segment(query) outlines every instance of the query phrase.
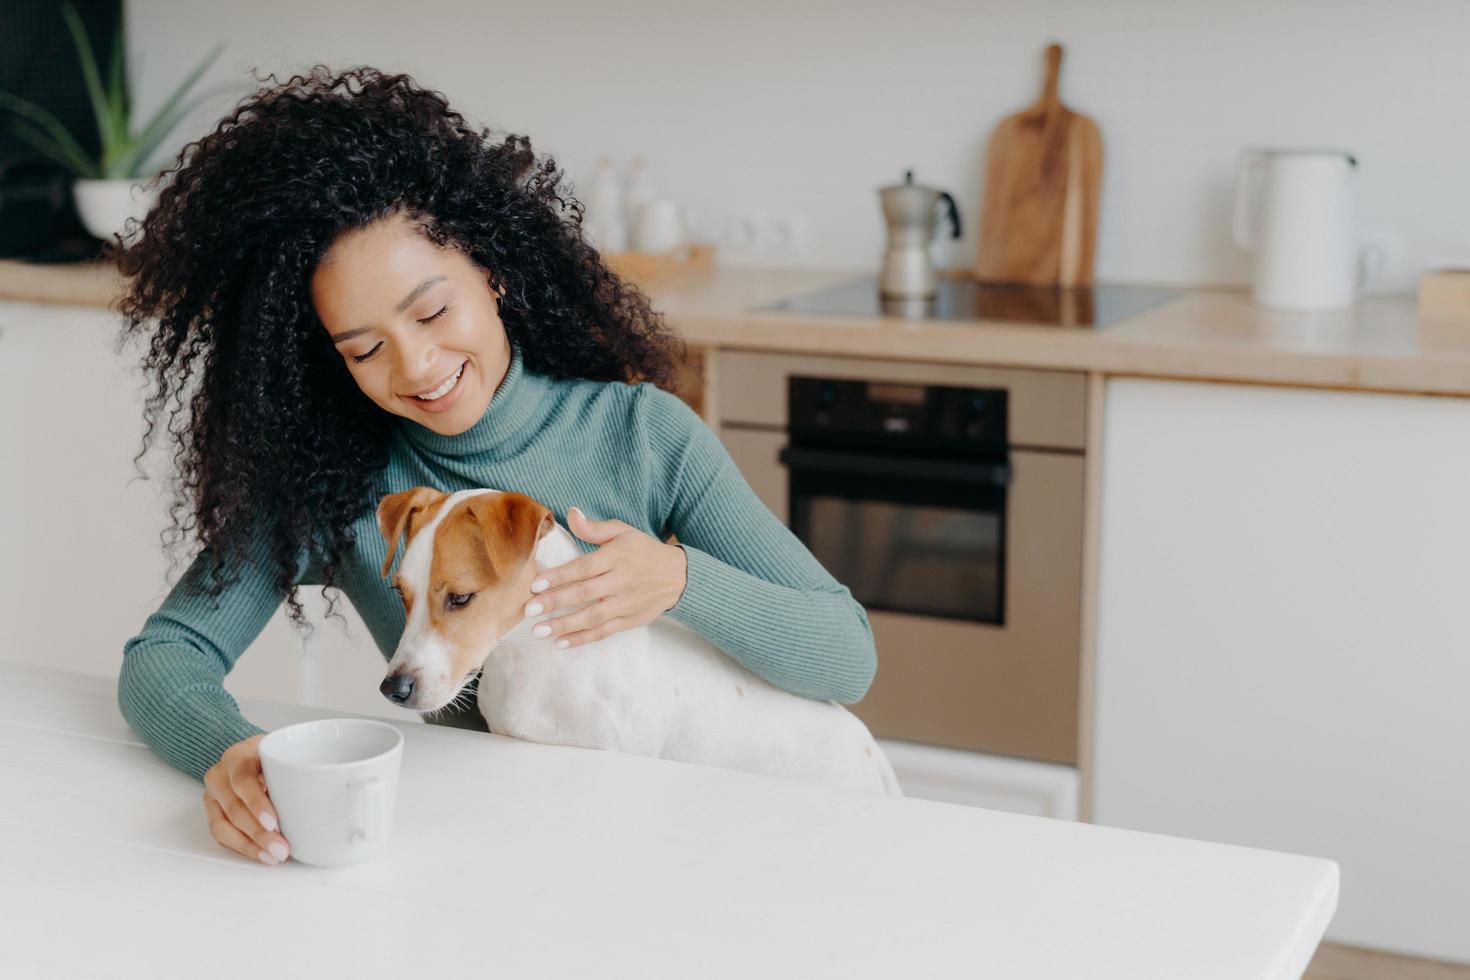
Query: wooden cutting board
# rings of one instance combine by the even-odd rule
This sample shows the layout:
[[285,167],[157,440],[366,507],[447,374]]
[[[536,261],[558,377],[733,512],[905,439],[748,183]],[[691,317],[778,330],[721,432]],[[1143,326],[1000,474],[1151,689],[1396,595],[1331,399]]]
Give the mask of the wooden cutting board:
[[1064,106],[1057,95],[1062,48],[1054,43],[1047,48],[1045,85],[1040,99],[1034,105],[999,122],[991,135],[986,156],[980,239],[974,275],[981,281],[1067,287],[1092,285],[1102,151],[1099,129],[1091,119]]

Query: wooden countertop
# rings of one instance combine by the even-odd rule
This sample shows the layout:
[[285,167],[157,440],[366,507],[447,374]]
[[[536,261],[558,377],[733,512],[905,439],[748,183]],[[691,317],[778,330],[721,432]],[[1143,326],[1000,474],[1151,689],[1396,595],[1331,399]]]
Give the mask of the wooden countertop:
[[[712,271],[671,278],[648,288],[656,306],[693,346],[1102,372],[1106,374],[1380,391],[1470,396],[1470,322],[1420,321],[1413,296],[1365,297],[1351,310],[1335,313],[1282,313],[1257,308],[1240,290],[1192,289],[1146,311],[1098,328],[1064,328],[987,320],[965,321],[913,320],[896,317],[851,317],[754,310],[759,306],[854,279],[856,272],[717,268]],[[0,299],[106,306],[119,285],[115,271],[95,264],[45,266],[0,259]]]
[[1335,313],[1283,313],[1255,307],[1244,290],[1192,289],[1143,312],[1097,328],[1066,328],[994,321],[909,320],[899,317],[817,316],[751,308],[853,279],[856,273],[724,269],[653,291],[658,306],[690,342],[712,347],[1101,372],[1105,374],[1470,396],[1470,322],[1420,321],[1413,296],[1365,297],[1351,310]]
[[114,265],[99,262],[52,264],[30,263],[14,259],[0,259],[0,300],[102,307],[107,307],[118,290],[121,280]]

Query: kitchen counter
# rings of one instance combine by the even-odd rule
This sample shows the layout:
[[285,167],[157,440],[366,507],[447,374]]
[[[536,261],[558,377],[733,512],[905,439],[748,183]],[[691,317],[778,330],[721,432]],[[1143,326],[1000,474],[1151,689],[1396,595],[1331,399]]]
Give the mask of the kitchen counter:
[[100,262],[48,264],[23,262],[15,259],[0,259],[0,300],[98,307],[106,307],[117,293],[121,279],[114,266]]
[[1470,323],[1420,321],[1413,296],[1365,297],[1351,310],[1338,313],[1283,313],[1256,308],[1243,290],[1180,290],[1177,298],[1099,328],[1062,327],[994,321],[908,320],[896,317],[823,316],[751,309],[854,278],[855,273],[723,269],[654,291],[657,305],[691,343],[707,347],[1097,372],[1101,374],[1470,396]]
[[[116,679],[0,660],[0,775],[9,789],[0,842],[7,883],[0,896],[0,971],[3,975],[196,977],[202,962],[219,978],[336,973],[365,978],[494,971],[533,976],[868,977],[914,976],[1287,978],[1301,975],[1337,905],[1338,868],[1329,860],[834,788],[801,781],[416,724],[398,724],[406,739],[390,848],[377,858],[345,868],[261,864],[224,849],[209,835],[198,782],[169,766],[142,744],[116,710]],[[332,713],[240,697],[245,715],[270,730]]]
[[[1083,371],[1103,374],[1413,393],[1470,396],[1470,323],[1420,321],[1412,296],[1365,297],[1351,310],[1338,313],[1282,313],[1256,308],[1243,291],[1216,289],[1181,290],[1179,296],[1143,312],[1098,328],[1069,328],[990,321],[908,320],[896,317],[851,317],[755,310],[758,306],[853,279],[853,272],[718,268],[670,279],[649,289],[655,305],[693,346]],[[97,265],[39,266],[0,259],[0,299],[106,306],[119,284],[115,272]]]

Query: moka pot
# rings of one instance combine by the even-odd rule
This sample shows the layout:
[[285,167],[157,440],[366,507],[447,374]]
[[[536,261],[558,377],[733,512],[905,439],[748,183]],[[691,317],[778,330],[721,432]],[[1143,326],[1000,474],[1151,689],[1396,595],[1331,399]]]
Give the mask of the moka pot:
[[929,245],[942,221],[947,218],[952,227],[952,238],[961,236],[960,219],[954,198],[947,192],[913,183],[913,170],[906,170],[903,183],[880,188],[879,193],[889,236],[880,277],[880,293],[884,298],[897,299],[927,298],[937,295],[937,273],[929,252]]

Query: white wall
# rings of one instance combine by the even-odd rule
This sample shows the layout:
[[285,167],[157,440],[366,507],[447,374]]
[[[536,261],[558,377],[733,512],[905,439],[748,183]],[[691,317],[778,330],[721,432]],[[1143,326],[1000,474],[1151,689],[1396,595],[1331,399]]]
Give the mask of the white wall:
[[[1470,6],[1462,0],[1243,0],[1233,3],[1192,0],[924,0],[904,6],[860,0],[723,4],[546,0],[536,3],[255,0],[128,0],[130,47],[144,59],[135,78],[137,108],[147,114],[217,40],[229,44],[205,82],[325,64],[363,63],[409,72],[484,126],[528,134],[580,180],[601,154],[649,156],[675,195],[701,211],[710,234],[724,217],[752,209],[807,217],[806,250],[791,264],[876,269],[884,236],[875,188],[901,179],[903,170],[955,194],[969,226],[963,239],[934,251],[941,264],[967,264],[973,255],[984,142],[994,123],[1036,97],[1043,45],[1054,38],[1066,46],[1062,98],[1097,121],[1106,143],[1097,275],[1123,282],[1241,283],[1247,262],[1230,244],[1226,220],[1235,158],[1242,145],[1336,145],[1358,154],[1360,225],[1388,247],[1389,264],[1377,289],[1409,289],[1423,264],[1470,253],[1470,60],[1464,57]],[[232,102],[224,97],[174,132],[173,149],[204,133]]]

